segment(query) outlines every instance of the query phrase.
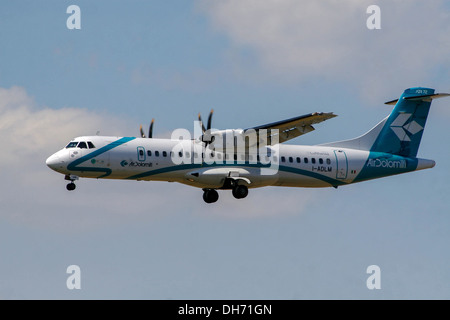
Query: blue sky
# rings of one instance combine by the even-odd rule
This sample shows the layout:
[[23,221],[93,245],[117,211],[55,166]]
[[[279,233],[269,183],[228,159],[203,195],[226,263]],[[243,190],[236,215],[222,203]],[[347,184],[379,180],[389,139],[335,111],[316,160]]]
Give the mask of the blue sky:
[[[75,136],[93,134],[132,136],[138,134],[139,123],[145,126],[155,117],[155,135],[167,138],[176,127],[192,130],[198,111],[205,117],[211,108],[215,110],[213,126],[217,128],[245,128],[317,111],[334,112],[340,116],[317,126],[315,131],[292,141],[297,144],[314,144],[350,138],[364,133],[392,110],[382,102],[397,98],[407,87],[422,86],[435,88],[438,92],[450,92],[450,6],[444,1],[377,1],[381,9],[381,30],[368,30],[366,25],[368,1],[323,2],[290,0],[200,1],[51,1],[17,1],[2,5],[0,12],[0,141],[5,151],[0,159],[0,299],[106,299],[450,299],[449,212],[448,188],[450,151],[444,142],[448,139],[449,103],[446,99],[434,100],[418,156],[436,160],[434,169],[332,189],[306,189],[266,188],[252,190],[246,199],[237,201],[224,191],[215,205],[206,205],[201,198],[201,190],[162,182],[109,181],[82,179],[75,193],[66,192],[64,178],[45,167],[45,159]],[[381,267],[382,290],[366,289],[366,267],[375,264]],[[66,268],[73,263],[81,267],[82,290],[68,290]],[[72,3],[81,7],[81,30],[66,29],[67,9]]]

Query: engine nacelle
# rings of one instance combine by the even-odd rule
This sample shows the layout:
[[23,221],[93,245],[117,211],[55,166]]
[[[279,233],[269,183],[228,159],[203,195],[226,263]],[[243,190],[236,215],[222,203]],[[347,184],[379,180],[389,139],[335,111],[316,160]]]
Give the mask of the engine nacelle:
[[210,148],[220,151],[228,150],[233,153],[235,147],[240,146],[244,147],[245,139],[244,130],[240,129],[229,129],[225,130],[219,130],[213,131],[207,130],[204,134],[199,137],[199,140],[208,144]]

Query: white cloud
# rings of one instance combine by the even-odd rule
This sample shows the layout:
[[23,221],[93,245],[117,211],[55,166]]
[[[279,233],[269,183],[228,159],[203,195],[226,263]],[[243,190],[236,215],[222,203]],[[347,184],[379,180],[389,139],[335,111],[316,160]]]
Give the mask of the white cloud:
[[52,109],[47,107],[38,107],[33,100],[26,92],[24,88],[18,87],[13,87],[9,89],[0,88],[0,142],[3,150],[7,150],[0,159],[0,165],[16,165],[38,159],[45,162],[46,157],[60,149],[71,139],[77,136],[90,134],[94,135],[100,129],[112,127],[120,127],[118,119],[111,117],[94,113],[85,109],[73,108]]
[[[207,14],[216,30],[226,34],[231,40],[237,52],[250,48],[256,56],[260,66],[268,76],[287,81],[292,80],[329,79],[340,82],[345,81],[359,88],[363,94],[370,97],[379,90],[383,90],[383,97],[390,88],[397,94],[399,89],[417,85],[427,86],[433,77],[440,73],[449,73],[450,59],[450,13],[446,9],[442,0],[424,1],[415,0],[379,1],[358,0],[347,1],[325,0],[320,1],[308,0],[304,1],[292,0],[224,0],[222,1],[201,1],[200,6]],[[366,20],[370,15],[365,12],[370,4],[378,4],[381,9],[381,30],[369,30],[366,26]],[[240,64],[237,69],[246,70],[245,64]],[[249,73],[256,70],[247,68]]]

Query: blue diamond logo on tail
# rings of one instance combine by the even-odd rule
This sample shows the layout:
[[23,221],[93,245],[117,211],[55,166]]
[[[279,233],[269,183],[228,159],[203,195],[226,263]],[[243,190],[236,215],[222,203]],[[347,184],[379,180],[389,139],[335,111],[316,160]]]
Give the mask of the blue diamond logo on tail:
[[406,123],[410,118],[412,114],[410,113],[402,113],[397,116],[397,117],[392,123],[390,127],[399,139],[401,141],[411,141],[410,136],[406,133],[408,132],[412,135],[414,135],[419,132],[423,130],[423,127],[420,125],[415,121],[411,121],[410,123],[406,124]]

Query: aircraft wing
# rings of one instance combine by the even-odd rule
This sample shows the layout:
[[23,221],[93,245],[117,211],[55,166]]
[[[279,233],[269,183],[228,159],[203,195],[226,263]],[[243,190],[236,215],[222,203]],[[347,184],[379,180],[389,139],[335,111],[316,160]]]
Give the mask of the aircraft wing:
[[274,129],[278,129],[278,141],[280,143],[287,141],[314,130],[313,124],[316,124],[335,117],[338,116],[332,113],[315,112],[313,113],[288,119],[263,125],[246,129],[245,131],[252,129],[255,130],[267,129],[267,137],[268,145],[271,145],[272,138],[276,136],[277,133],[272,131]]

